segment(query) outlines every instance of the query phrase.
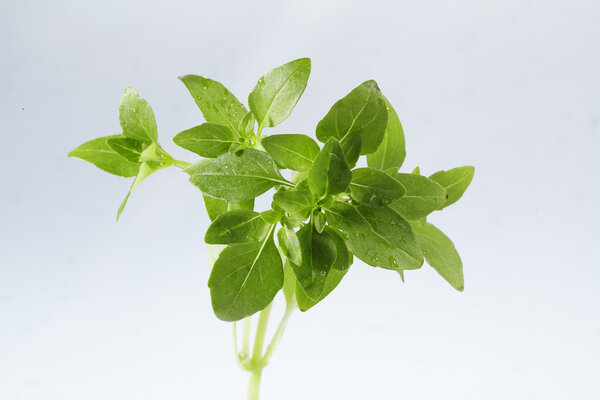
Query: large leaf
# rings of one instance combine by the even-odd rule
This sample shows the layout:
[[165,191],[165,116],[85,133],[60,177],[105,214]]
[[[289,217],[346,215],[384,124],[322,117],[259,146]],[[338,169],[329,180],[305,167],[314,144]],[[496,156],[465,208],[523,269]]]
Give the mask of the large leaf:
[[233,143],[238,143],[235,133],[225,126],[211,123],[207,123],[182,131],[176,135],[172,140],[179,146],[193,152],[203,157],[211,158],[215,158],[227,152]]
[[269,231],[271,225],[265,222],[259,213],[249,210],[240,209],[223,213],[216,218],[209,227],[205,235],[205,242],[209,244],[226,244],[245,243],[261,241]]
[[334,240],[336,247],[336,259],[329,271],[325,280],[323,291],[317,299],[313,299],[308,296],[300,284],[296,284],[296,294],[298,307],[302,311],[306,311],[322,300],[336,288],[349,269],[349,267],[352,263],[352,256],[347,249],[344,240],[332,229],[326,226],[325,231]]
[[327,222],[332,226],[344,232],[368,232],[372,229],[363,216],[358,211],[355,206],[341,201],[336,201],[328,206],[324,206]]
[[124,177],[129,177],[137,175],[140,165],[139,163],[129,161],[121,156],[108,145],[108,140],[115,139],[120,139],[124,137],[120,135],[101,137],[84,143],[73,150],[67,155],[70,157],[76,157],[91,163],[97,167],[109,173]]
[[300,285],[308,297],[318,301],[325,288],[325,283],[330,270],[336,259],[336,243],[332,237],[326,232],[318,233],[311,224],[307,224],[298,231],[297,234],[302,254],[302,264],[290,263],[294,271],[298,285]]
[[184,170],[190,175],[190,181],[206,194],[210,196],[234,202],[240,202],[253,199],[276,185],[292,185],[280,175],[274,162],[266,153],[252,149],[246,149],[235,154],[226,153],[215,159],[202,161]]
[[265,127],[272,127],[278,125],[288,117],[304,91],[306,87],[311,68],[311,62],[309,58],[302,58],[290,62],[274,69],[259,79],[255,87],[248,97],[248,104],[256,119],[259,125],[259,132]]
[[423,262],[423,256],[410,225],[402,216],[387,206],[375,208],[359,205],[358,210],[371,227],[371,231],[364,231],[348,230],[344,231],[348,248],[357,257],[366,263],[372,266],[395,270],[415,269],[420,268]]
[[320,150],[318,144],[311,138],[305,135],[299,134],[281,134],[279,135],[272,135],[262,139],[261,144],[276,162],[282,166],[297,171],[306,171],[310,169],[316,156]]
[[273,199],[274,204],[283,211],[299,218],[303,220],[307,218],[314,204],[311,193],[303,190],[293,189],[288,190],[280,190],[275,193]]
[[462,196],[472,181],[474,174],[474,166],[463,166],[444,171],[440,171],[430,176],[430,179],[437,182],[445,188],[447,192],[447,197],[444,203],[438,208],[440,209],[444,208],[452,204],[462,197]]
[[418,242],[423,252],[426,261],[431,266],[449,283],[456,289],[460,291],[464,291],[464,286],[463,267],[461,259],[452,241],[441,231],[433,225],[429,223],[413,222],[412,226]]
[[367,155],[367,163],[370,167],[382,170],[393,168],[397,171],[402,165],[406,156],[404,132],[400,121],[395,111],[387,99],[384,99],[387,107],[388,120],[383,139],[378,149],[374,153]]
[[406,194],[399,199],[391,203],[390,207],[404,216],[407,220],[416,220],[424,217],[436,210],[445,202],[446,190],[440,185],[432,180],[420,175],[403,173],[392,173],[392,176],[402,184],[406,189]]
[[357,203],[369,204],[373,206],[381,206],[392,202],[400,198],[406,193],[406,189],[395,179],[382,171],[371,168],[360,168],[352,170],[352,180],[350,186],[351,192],[351,196]]
[[338,139],[341,145],[345,148],[347,143],[355,136],[360,135],[362,140],[361,154],[369,154],[375,152],[382,142],[388,119],[385,101],[375,81],[370,80],[363,83],[353,90],[346,96],[337,102],[333,106],[323,119],[318,123],[316,131],[317,138],[322,142],[326,142],[331,137]]
[[157,128],[154,114],[149,104],[143,99],[139,95],[133,88],[129,87],[125,89],[121,98],[121,102],[119,110],[119,117],[121,126],[123,131],[123,135],[129,138],[138,140],[142,142],[148,143],[157,141]]
[[270,304],[277,293],[283,287],[283,266],[281,257],[273,241],[272,231],[260,242],[230,245],[223,250],[215,263],[209,279],[209,285],[213,309],[218,318],[225,321],[237,321],[253,314],[263,309]]
[[352,177],[352,173],[348,165],[340,145],[335,138],[330,138],[325,144],[315,159],[314,163],[308,174],[308,184],[312,192],[318,196],[327,196],[343,192],[347,189]]
[[188,89],[202,113],[207,122],[226,126],[233,132],[237,132],[241,121],[248,112],[235,96],[219,82],[196,75],[186,75],[179,78]]
[[140,162],[140,157],[144,150],[144,143],[138,140],[125,137],[117,137],[108,139],[107,140],[108,146],[122,157],[131,162],[136,163]]

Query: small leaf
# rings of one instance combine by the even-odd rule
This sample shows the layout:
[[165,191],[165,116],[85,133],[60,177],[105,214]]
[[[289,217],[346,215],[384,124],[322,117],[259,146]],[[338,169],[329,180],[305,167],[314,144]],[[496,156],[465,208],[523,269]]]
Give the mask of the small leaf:
[[272,135],[262,139],[261,144],[276,162],[286,168],[298,171],[306,171],[310,169],[316,157],[320,150],[318,144],[311,138],[305,135],[299,134],[281,134],[279,135]]
[[404,195],[406,191],[402,184],[390,176],[379,170],[371,168],[359,168],[352,171],[352,180],[350,186],[351,191],[350,195],[357,203],[369,204],[373,206],[381,206],[392,202],[398,199]]
[[322,197],[344,192],[346,191],[351,180],[352,174],[339,143],[335,138],[330,138],[315,159],[314,163],[308,174],[308,184],[312,192],[318,196]]
[[314,225],[315,229],[318,233],[322,233],[325,227],[326,221],[325,214],[318,212],[313,215],[314,221]]
[[280,175],[274,162],[266,153],[252,149],[245,149],[239,154],[226,153],[215,159],[205,160],[195,164],[185,170],[190,176],[190,181],[206,194],[210,196],[234,202],[239,202],[253,199],[276,185],[292,185]]
[[375,208],[360,206],[357,209],[370,226],[372,230],[366,231],[348,230],[344,231],[348,248],[357,257],[369,265],[393,270],[406,269],[419,269],[423,262],[423,257],[409,223],[400,215],[387,206]]
[[362,136],[354,136],[347,141],[343,147],[343,151],[348,164],[351,169],[354,168],[360,156],[361,149],[362,143]]
[[311,66],[311,62],[309,58],[302,58],[287,63],[274,69],[259,79],[255,87],[248,97],[248,104],[256,119],[259,125],[258,132],[260,133],[263,127],[272,127],[278,125],[288,117],[304,91],[310,74]]
[[146,143],[157,142],[157,128],[154,114],[149,104],[143,99],[139,95],[133,88],[129,87],[125,89],[121,98],[121,102],[119,110],[119,117],[124,136]]
[[444,188],[435,182],[425,177],[420,175],[401,173],[396,173],[391,175],[403,185],[406,189],[406,194],[399,199],[391,203],[390,207],[404,216],[407,220],[416,220],[426,216],[440,207],[443,203],[445,199],[446,193]]
[[114,137],[116,138],[107,139],[107,143],[111,149],[127,160],[134,163],[138,163],[140,156],[144,149],[144,143],[137,140],[124,137]]
[[108,140],[124,138],[120,135],[101,137],[84,143],[73,150],[67,155],[70,157],[76,157],[91,163],[106,172],[123,177],[129,177],[137,175],[140,165],[139,163],[129,161],[121,156],[108,145]]
[[295,231],[287,227],[283,226],[278,232],[277,236],[279,245],[285,257],[294,263],[298,265],[302,264],[302,253],[298,237]]
[[322,142],[326,142],[331,137],[337,138],[344,149],[348,141],[359,134],[362,138],[361,154],[370,154],[377,150],[383,139],[388,119],[388,115],[384,98],[375,81],[369,80],[358,86],[346,96],[337,102],[333,106],[323,119],[318,123],[316,131],[317,138]]
[[205,236],[205,242],[209,244],[224,244],[247,243],[261,241],[269,231],[271,226],[261,218],[260,214],[253,211],[240,209],[226,212],[218,216],[209,227]]
[[464,291],[463,265],[459,255],[452,241],[441,231],[433,225],[429,223],[412,223],[413,230],[427,262],[431,266],[450,284],[459,291]]
[[416,167],[415,167],[411,173],[416,175],[420,175],[420,167],[418,166]]
[[221,84],[216,81],[196,75],[186,75],[179,78],[188,89],[202,113],[206,122],[227,126],[233,132],[238,132],[241,121],[248,112],[235,96]]
[[309,297],[313,299],[318,299],[323,292],[326,279],[330,269],[336,259],[336,243],[328,233],[318,233],[311,224],[307,224],[298,231],[297,233],[302,253],[302,263],[298,264],[290,263],[294,271],[298,283]]
[[347,272],[352,262],[352,256],[348,251],[344,242],[344,241],[336,231],[326,226],[325,230],[334,240],[336,247],[336,260],[330,269],[324,284],[324,288],[322,293],[317,300],[314,300],[309,297],[299,284],[296,285],[296,293],[298,306],[301,311],[306,311],[321,301],[335,289]]
[[228,202],[225,200],[215,198],[202,194],[207,212],[207,213],[211,221],[213,221],[220,215],[228,211],[236,210],[241,209],[249,210],[253,210],[254,206],[254,199],[248,201],[236,203],[237,202]]
[[243,138],[247,139],[253,136],[256,122],[254,116],[251,111],[246,113],[246,114],[240,121],[238,127],[238,131]]
[[238,143],[236,136],[228,127],[212,123],[207,123],[179,132],[172,140],[179,146],[193,152],[203,157],[211,158],[215,158],[227,152],[233,143]]
[[307,218],[314,204],[310,193],[302,190],[292,189],[287,190],[280,190],[275,193],[273,199],[274,204],[286,213],[294,214],[303,220]]
[[272,233],[270,233],[260,242],[230,245],[223,250],[215,263],[209,279],[209,285],[213,310],[218,318],[225,321],[235,321],[240,320],[261,310],[270,304],[277,293],[283,287],[283,266],[281,257],[274,243]]
[[462,197],[462,196],[472,181],[474,174],[474,166],[462,166],[464,167],[459,167],[446,171],[440,171],[430,176],[429,178],[443,186],[447,192],[447,197],[444,203],[438,209],[442,209],[452,204]]
[[273,225],[277,223],[281,220],[282,216],[281,212],[277,210],[272,209],[268,210],[267,210],[260,213],[261,218],[267,223]]
[[370,167],[382,170],[393,168],[397,171],[402,165],[406,156],[405,145],[405,139],[403,129],[400,121],[395,111],[387,99],[384,98],[387,109],[388,120],[383,139],[378,149],[374,153],[367,155],[367,163]]

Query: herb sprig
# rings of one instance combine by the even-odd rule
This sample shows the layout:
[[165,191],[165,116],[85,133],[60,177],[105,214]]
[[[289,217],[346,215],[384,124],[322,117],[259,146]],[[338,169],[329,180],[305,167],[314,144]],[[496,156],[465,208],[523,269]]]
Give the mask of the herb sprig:
[[[190,182],[200,189],[211,224],[206,231],[205,243],[224,246],[213,265],[208,283],[214,312],[219,319],[234,322],[236,354],[241,367],[251,372],[249,399],[257,399],[261,372],[278,345],[292,310],[307,311],[326,298],[340,283],[356,257],[370,266],[396,271],[404,278],[404,271],[422,268],[425,259],[454,289],[462,291],[464,287],[462,262],[451,240],[426,219],[429,215],[454,203],[463,195],[474,175],[474,167],[466,166],[437,172],[426,178],[417,168],[410,173],[399,172],[406,156],[403,128],[396,113],[373,79],[362,83],[333,105],[316,127],[316,137],[323,145],[304,134],[264,134],[265,128],[273,128],[288,118],[306,88],[311,68],[310,58],[300,58],[274,69],[260,78],[248,98],[249,110],[219,82],[195,74],[180,77],[203,114],[205,122],[177,134],[173,140],[179,146],[204,158],[194,163],[173,159],[159,143],[156,121],[150,105],[132,88],[125,88],[118,114],[123,134],[102,137],[86,142],[69,153],[115,175],[135,178],[117,213],[119,219],[133,190],[155,171],[175,165],[189,175]],[[286,302],[286,311],[270,345],[264,350],[265,333],[273,300],[282,289]],[[254,211],[254,198],[270,190],[274,191],[270,210]],[[250,352],[250,317],[259,312],[254,347]],[[245,319],[240,351],[235,322]],[[355,167],[360,156],[366,156],[367,167]],[[293,171],[293,178],[287,180],[281,172],[284,168]]]

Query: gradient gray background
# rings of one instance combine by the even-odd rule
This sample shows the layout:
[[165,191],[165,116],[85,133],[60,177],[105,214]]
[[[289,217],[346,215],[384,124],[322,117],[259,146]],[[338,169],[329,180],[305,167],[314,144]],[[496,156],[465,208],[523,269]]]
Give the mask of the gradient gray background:
[[404,171],[420,165],[424,174],[465,164],[476,165],[476,177],[462,201],[430,219],[453,239],[463,258],[467,287],[463,294],[454,291],[429,267],[408,274],[404,285],[395,274],[356,263],[335,293],[308,314],[294,314],[279,352],[264,373],[263,399],[600,399],[599,231],[600,37],[600,4],[596,1],[396,1],[392,2],[272,1],[233,2],[181,1],[22,1],[0,4],[0,178],[0,398],[36,400],[173,399],[244,399],[248,377],[234,364],[230,326],[213,317],[206,285],[209,269],[203,235],[208,224],[199,193],[177,169],[161,171],[137,188],[119,224],[114,221],[116,210],[130,183],[65,154],[85,140],[120,132],[117,111],[122,88],[133,85],[154,107],[162,145],[175,156],[192,161],[195,157],[171,144],[173,134],[202,122],[201,114],[177,76],[193,72],[221,81],[243,101],[263,72],[292,59],[309,55],[314,63],[308,88],[290,118],[271,132],[314,134],[314,127],[334,102],[363,80],[374,78],[395,107],[406,131],[408,154]]

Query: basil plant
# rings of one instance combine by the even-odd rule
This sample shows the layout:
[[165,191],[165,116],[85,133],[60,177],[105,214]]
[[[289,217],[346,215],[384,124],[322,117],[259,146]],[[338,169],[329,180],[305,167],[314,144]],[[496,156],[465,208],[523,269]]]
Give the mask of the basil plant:
[[[340,284],[356,257],[369,266],[390,270],[404,279],[404,272],[421,268],[425,260],[456,290],[463,291],[463,273],[461,260],[451,240],[427,220],[430,213],[447,208],[461,197],[474,177],[474,167],[464,166],[423,176],[418,168],[410,172],[400,172],[406,154],[403,128],[394,109],[373,79],[362,83],[334,104],[316,126],[316,140],[306,134],[279,134],[275,128],[289,116],[305,90],[311,69],[310,58],[300,58],[274,69],[259,79],[248,98],[248,108],[219,82],[195,74],[179,77],[203,114],[205,122],[174,135],[175,144],[202,158],[192,163],[175,159],[159,144],[155,118],[151,106],[132,88],[126,88],[121,98],[119,116],[122,134],[102,137],[86,142],[69,153],[117,176],[134,178],[130,189],[117,211],[118,220],[132,191],[144,180],[158,170],[172,166],[180,168],[200,191],[211,223],[206,232],[205,242],[220,249],[208,281],[214,313],[219,319],[233,323],[237,358],[241,367],[251,373],[248,399],[258,399],[261,373],[276,349],[291,313],[296,308],[306,311],[318,305]],[[266,330],[273,300],[281,290],[286,303],[284,315],[269,345],[265,346]],[[271,209],[254,210],[255,198],[272,189]],[[250,345],[252,316],[257,317],[253,349]],[[356,167],[361,156],[366,156],[366,167]]]

